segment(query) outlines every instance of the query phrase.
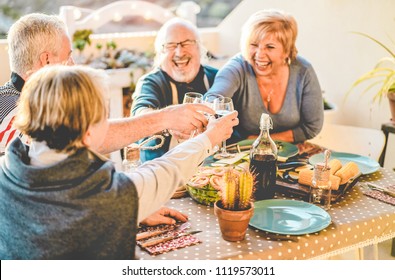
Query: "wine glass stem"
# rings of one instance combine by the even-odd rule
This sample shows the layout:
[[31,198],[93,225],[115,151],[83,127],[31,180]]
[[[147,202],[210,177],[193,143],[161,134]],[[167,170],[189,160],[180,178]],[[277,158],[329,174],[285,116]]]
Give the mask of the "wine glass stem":
[[226,145],[226,141],[225,139],[222,143],[221,152],[222,155],[227,155]]
[[195,129],[195,131],[194,129],[190,135],[189,139],[193,138],[193,137],[199,133],[197,129]]

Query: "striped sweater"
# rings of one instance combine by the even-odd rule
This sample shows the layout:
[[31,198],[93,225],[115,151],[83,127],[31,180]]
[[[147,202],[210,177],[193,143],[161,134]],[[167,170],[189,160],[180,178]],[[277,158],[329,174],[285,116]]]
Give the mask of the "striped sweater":
[[11,73],[11,80],[7,82],[4,86],[0,86],[0,155],[4,152],[6,145],[15,137],[19,135],[16,129],[12,128],[12,124],[16,114],[17,108],[17,102],[20,96],[21,91],[24,84],[24,80],[16,73]]

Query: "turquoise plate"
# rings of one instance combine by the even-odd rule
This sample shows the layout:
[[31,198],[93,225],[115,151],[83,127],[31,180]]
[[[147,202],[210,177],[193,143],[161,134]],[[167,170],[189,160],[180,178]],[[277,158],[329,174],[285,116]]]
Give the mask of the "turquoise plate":
[[261,230],[274,233],[289,235],[302,235],[317,232],[327,227],[331,222],[331,217],[325,210],[315,205],[301,201],[276,199],[257,201],[253,204],[255,205],[254,214],[250,221],[249,225]]
[[[368,157],[363,156],[355,154],[339,152],[331,152],[330,160],[331,159],[338,159],[342,164],[343,165],[351,161],[356,163],[358,166],[362,174],[369,174],[377,171],[380,167],[379,163]],[[321,154],[317,154],[310,157],[309,160],[310,164],[314,165],[315,164],[319,162],[324,162],[324,155],[322,152]]]
[[[293,144],[287,142],[281,141],[277,141],[276,139],[275,143],[277,144],[278,150],[278,154],[279,156],[288,158],[297,155],[299,152],[299,150],[297,146]],[[251,146],[255,140],[256,139],[245,139],[247,140],[243,140],[237,143],[240,146]]]

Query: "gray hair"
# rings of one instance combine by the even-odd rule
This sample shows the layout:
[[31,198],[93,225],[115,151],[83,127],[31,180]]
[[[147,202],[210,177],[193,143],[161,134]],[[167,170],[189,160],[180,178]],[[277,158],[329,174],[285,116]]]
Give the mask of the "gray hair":
[[193,32],[195,36],[195,39],[197,42],[200,53],[201,64],[202,63],[208,60],[207,53],[207,49],[203,46],[198,29],[193,23],[187,20],[180,18],[176,17],[169,20],[165,23],[161,27],[158,32],[154,42],[155,52],[154,67],[160,67],[161,63],[163,51],[163,44],[166,43],[166,34],[168,29],[173,26],[176,25],[184,26]]
[[8,50],[11,70],[23,76],[27,75],[28,72],[32,70],[34,66],[38,61],[41,53],[45,51],[51,52],[56,56],[62,48],[62,36],[67,34],[67,29],[65,24],[60,17],[53,15],[49,15],[38,13],[32,13],[22,17],[12,25],[8,33]]

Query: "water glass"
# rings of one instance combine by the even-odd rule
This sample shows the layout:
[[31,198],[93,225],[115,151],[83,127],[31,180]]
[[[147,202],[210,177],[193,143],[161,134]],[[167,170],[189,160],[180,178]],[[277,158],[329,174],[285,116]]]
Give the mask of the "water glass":
[[133,143],[128,146],[126,146],[123,150],[123,155],[122,168],[123,172],[127,173],[131,173],[132,172],[140,165],[141,165],[140,154],[140,149],[138,144],[134,143]]
[[[228,97],[224,97],[221,99],[215,99],[213,103],[213,108],[215,112],[217,117],[221,117],[226,115],[229,114],[234,111],[234,107],[232,99]],[[234,155],[227,152],[226,147],[226,140],[224,140],[222,144],[221,151],[219,154],[215,155],[215,159],[220,159],[234,157]]]
[[310,203],[316,204],[325,210],[329,210],[331,206],[331,189],[330,172],[330,168],[326,166],[322,163],[317,163],[314,167],[314,173],[312,181],[312,186],[310,187],[309,200]]

